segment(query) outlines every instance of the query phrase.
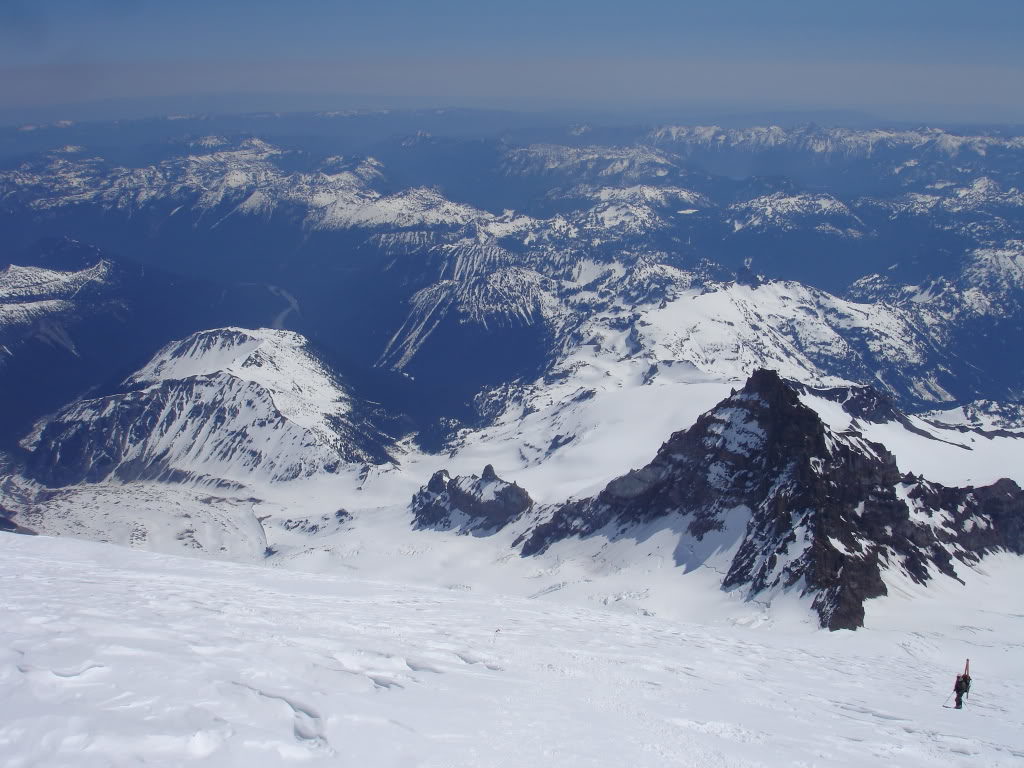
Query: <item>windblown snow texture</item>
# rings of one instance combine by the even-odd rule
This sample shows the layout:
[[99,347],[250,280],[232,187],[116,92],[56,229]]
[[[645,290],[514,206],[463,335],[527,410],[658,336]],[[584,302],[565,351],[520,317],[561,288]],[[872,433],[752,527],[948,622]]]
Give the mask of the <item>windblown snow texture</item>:
[[[0,584],[4,597],[4,621],[0,623],[0,738],[10,765],[105,765],[131,763],[257,768],[295,764],[310,766],[489,765],[530,768],[555,761],[569,765],[704,768],[712,764],[746,768],[823,763],[842,768],[863,766],[866,753],[880,755],[906,768],[930,768],[938,763],[1012,767],[1024,753],[1018,715],[1024,694],[1019,674],[1019,618],[1013,615],[1021,561],[1004,555],[970,577],[963,594],[910,591],[873,617],[876,628],[841,637],[790,625],[736,626],[700,610],[678,621],[546,599],[523,599],[486,591],[361,578],[346,570],[313,574],[170,557],[63,539],[0,534]],[[967,656],[975,682],[965,711],[940,707]]]

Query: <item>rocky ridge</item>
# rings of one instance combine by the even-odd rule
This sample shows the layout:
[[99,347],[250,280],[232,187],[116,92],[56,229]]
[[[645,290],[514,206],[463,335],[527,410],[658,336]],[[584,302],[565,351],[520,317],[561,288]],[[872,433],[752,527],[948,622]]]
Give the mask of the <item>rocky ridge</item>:
[[534,504],[527,492],[514,483],[508,483],[499,478],[491,465],[486,465],[481,475],[450,477],[447,471],[441,470],[434,474],[427,485],[421,488],[413,498],[410,505],[415,528],[430,528],[482,535],[507,526],[529,511]]
[[756,371],[744,387],[699,419],[692,428],[671,435],[650,464],[613,481],[596,497],[568,503],[519,538],[524,557],[539,553],[566,538],[599,535],[613,539],[632,536],[637,529],[659,520],[681,531],[677,562],[688,569],[715,561],[723,569],[722,589],[741,589],[748,598],[794,589],[811,597],[823,627],[853,629],[863,624],[865,600],[886,594],[885,571],[898,568],[920,583],[941,574],[956,579],[956,562],[973,563],[988,552],[1005,549],[1024,555],[1024,492],[1009,479],[984,488],[947,488],[898,471],[894,457],[882,446],[864,439],[854,427],[841,434],[829,430],[814,411],[801,403],[796,390],[771,371]]

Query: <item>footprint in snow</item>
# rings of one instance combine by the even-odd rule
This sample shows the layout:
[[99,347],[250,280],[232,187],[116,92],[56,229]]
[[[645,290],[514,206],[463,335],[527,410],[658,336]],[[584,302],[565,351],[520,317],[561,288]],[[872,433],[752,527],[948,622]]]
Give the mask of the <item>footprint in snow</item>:
[[409,669],[414,672],[427,672],[437,674],[443,674],[443,670],[437,668],[426,662],[417,659],[409,658],[405,662]]
[[704,722],[670,717],[669,722],[696,732],[712,735],[735,742],[758,744],[765,743],[768,739],[764,733],[753,731],[732,723],[713,721]]
[[453,654],[467,665],[481,664],[491,671],[502,671],[502,667],[493,663],[489,663],[484,659],[478,657],[468,652],[461,652],[457,651]]
[[393,688],[404,689],[403,685],[393,678],[389,676],[380,674],[371,674],[367,673],[366,676],[374,685],[377,689],[388,689]]
[[105,665],[95,664],[87,664],[80,667],[68,669],[53,669],[25,664],[18,664],[17,669],[28,678],[38,682],[45,682],[62,684],[91,683],[97,679],[104,676],[108,669]]
[[263,690],[244,683],[235,683],[263,698],[282,702],[290,709],[293,721],[293,732],[296,740],[304,744],[312,750],[325,752],[331,755],[335,754],[335,750],[331,747],[323,733],[323,721],[319,713],[312,707],[289,696]]
[[860,714],[869,715],[881,720],[892,721],[906,722],[908,719],[855,705],[841,703],[838,706],[839,709]]

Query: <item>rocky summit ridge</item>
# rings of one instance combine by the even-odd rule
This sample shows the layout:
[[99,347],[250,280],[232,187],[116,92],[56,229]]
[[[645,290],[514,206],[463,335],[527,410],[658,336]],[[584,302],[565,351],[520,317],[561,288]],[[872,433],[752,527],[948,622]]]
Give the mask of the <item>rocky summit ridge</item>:
[[480,534],[500,529],[516,520],[534,505],[528,493],[515,483],[509,483],[499,478],[492,465],[487,464],[480,475],[450,477],[446,470],[440,470],[433,475],[428,483],[415,494],[410,504],[415,528],[433,528]]
[[655,522],[680,531],[676,562],[686,570],[706,565],[722,571],[722,590],[742,590],[748,598],[792,589],[811,597],[823,628],[855,628],[864,624],[864,600],[887,594],[885,572],[897,569],[921,584],[939,575],[957,579],[957,563],[972,564],[988,553],[1002,549],[1024,554],[1024,491],[1007,478],[987,487],[950,488],[898,471],[894,456],[883,446],[865,439],[854,425],[843,433],[830,430],[813,409],[801,403],[798,390],[770,370],[757,370],[744,385],[687,429],[671,435],[650,463],[610,482],[598,495],[556,507],[546,519],[523,533],[517,542],[524,557],[541,553],[564,539],[599,535],[612,539],[635,536]]

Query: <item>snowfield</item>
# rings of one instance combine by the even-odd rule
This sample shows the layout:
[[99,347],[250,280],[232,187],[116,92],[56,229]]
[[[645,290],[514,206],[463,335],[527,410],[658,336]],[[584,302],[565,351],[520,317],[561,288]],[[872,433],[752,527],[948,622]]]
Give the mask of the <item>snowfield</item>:
[[[1013,766],[1024,761],[1024,606],[1015,587],[1024,575],[1020,558],[993,556],[965,574],[965,587],[950,580],[921,589],[890,583],[890,598],[869,601],[867,628],[854,633],[813,630],[804,611],[778,609],[756,622],[736,622],[708,603],[681,620],[574,604],[556,592],[530,600],[504,596],[485,585],[453,583],[448,589],[367,580],[356,573],[313,574],[140,552],[85,541],[0,534],[0,755],[4,766],[260,765],[401,766],[860,766],[871,760],[898,766]],[[955,674],[969,656],[975,683],[965,711],[943,708]]]
[[[1020,490],[1000,477],[1024,485],[1024,373],[1014,343],[1024,322],[1024,137],[920,131],[689,127],[601,134],[623,146],[473,141],[462,168],[455,144],[427,133],[341,142],[347,154],[321,158],[325,145],[214,135],[201,132],[102,158],[62,136],[58,151],[33,150],[0,171],[0,203],[17,239],[86,234],[126,260],[74,239],[11,254],[0,274],[0,370],[40,388],[19,387],[20,451],[0,450],[0,529],[29,530],[38,537],[0,533],[0,766],[489,766],[1024,766],[1024,560],[1020,538]],[[967,657],[976,682],[965,712],[942,707]],[[468,393],[480,418],[448,419],[458,393]],[[120,322],[132,324],[124,351],[100,354]],[[74,355],[74,367],[63,390],[51,374]],[[426,436],[452,429],[443,449]]]

